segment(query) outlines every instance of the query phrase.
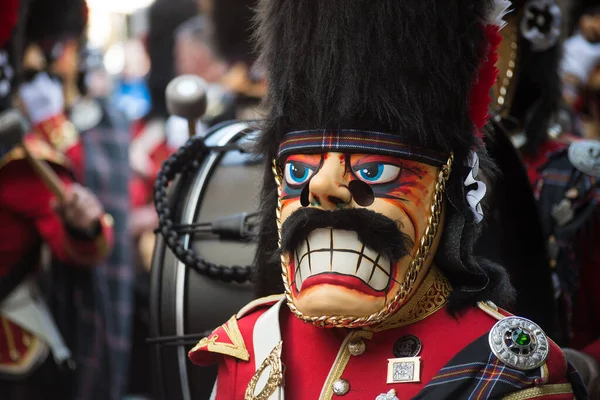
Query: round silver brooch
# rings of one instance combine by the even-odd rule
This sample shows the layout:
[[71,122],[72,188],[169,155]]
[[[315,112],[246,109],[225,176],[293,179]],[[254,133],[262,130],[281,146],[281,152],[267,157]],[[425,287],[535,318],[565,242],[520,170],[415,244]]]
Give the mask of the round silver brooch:
[[568,151],[568,159],[575,167],[586,174],[596,177],[600,177],[600,141],[594,140],[579,140],[570,144]]
[[513,316],[505,318],[497,322],[491,330],[489,334],[489,344],[492,351],[498,359],[507,365],[516,369],[523,370],[529,370],[537,368],[544,364],[549,354],[549,344],[548,339],[545,334],[539,326],[533,322],[527,319]]

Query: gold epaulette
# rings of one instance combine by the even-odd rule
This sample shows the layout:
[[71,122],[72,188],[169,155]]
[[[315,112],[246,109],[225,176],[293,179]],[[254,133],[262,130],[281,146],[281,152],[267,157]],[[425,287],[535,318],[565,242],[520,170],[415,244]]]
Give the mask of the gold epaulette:
[[224,324],[213,331],[209,336],[202,339],[198,343],[189,353],[191,360],[201,366],[205,360],[210,357],[206,353],[216,353],[233,357],[243,361],[249,361],[250,355],[248,351],[242,334],[237,321],[242,318],[261,308],[268,308],[283,298],[283,295],[274,295],[257,299],[249,303],[233,316]]
[[[69,160],[65,156],[42,139],[36,136],[27,136],[25,140],[28,149],[32,156],[40,160],[41,160],[70,169],[71,167]],[[1,169],[12,161],[20,160],[25,158],[25,153],[23,149],[20,145],[19,144],[0,158],[0,169]]]
[[247,361],[251,358],[246,346],[235,316],[232,316],[229,321],[214,331],[208,336],[199,341],[197,345],[190,351],[190,355],[203,350],[213,353],[217,353],[230,356],[245,361]]

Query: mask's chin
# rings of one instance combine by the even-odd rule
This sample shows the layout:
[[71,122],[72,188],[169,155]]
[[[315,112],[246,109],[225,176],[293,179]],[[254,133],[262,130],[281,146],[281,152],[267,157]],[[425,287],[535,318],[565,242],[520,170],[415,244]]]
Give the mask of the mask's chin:
[[288,253],[288,276],[294,277],[290,283],[294,304],[301,313],[308,317],[339,316],[366,317],[376,313],[384,308],[387,302],[391,301],[398,290],[398,263],[393,263],[387,258],[370,249],[360,242],[356,232],[326,228],[314,230],[294,251]]

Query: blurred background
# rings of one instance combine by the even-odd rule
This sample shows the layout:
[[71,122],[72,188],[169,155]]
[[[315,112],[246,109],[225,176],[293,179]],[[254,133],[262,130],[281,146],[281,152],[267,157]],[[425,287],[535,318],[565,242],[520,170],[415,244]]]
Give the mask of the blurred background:
[[[167,298],[157,299],[157,292],[176,289],[153,288],[151,282],[168,282],[152,270],[176,262],[164,254],[166,246],[155,238],[159,222],[153,199],[154,185],[162,164],[190,139],[190,129],[199,137],[213,134],[212,128],[231,120],[253,121],[261,117],[260,105],[266,90],[266,77],[257,61],[251,38],[253,0],[33,0],[27,1],[1,0],[0,17],[10,19],[17,27],[7,35],[5,53],[0,53],[0,95],[25,109],[32,126],[41,126],[62,113],[77,131],[74,138],[64,131],[49,138],[59,155],[71,159],[70,172],[98,201],[111,217],[113,249],[108,257],[92,261],[93,273],[52,266],[55,272],[41,280],[40,287],[53,293],[48,304],[78,367],[69,371],[73,383],[66,396],[15,394],[11,399],[148,400],[202,398],[213,384],[204,382],[194,398],[189,389],[172,390],[171,386],[194,386],[192,374],[204,374],[198,369],[179,379],[192,366],[164,356],[175,352],[177,346],[166,349],[162,357],[147,339],[159,336],[190,334],[199,335],[225,321],[252,296],[248,286],[199,282],[186,287],[191,294],[204,284],[217,291],[215,302],[232,302],[228,309],[211,312],[204,326],[192,328],[194,318],[202,320],[206,303],[191,302],[184,328],[171,331],[150,326]],[[600,140],[600,0],[559,0],[560,20],[557,73],[560,79],[559,111],[552,127],[580,138]],[[203,200],[213,211],[197,209],[192,219],[201,222],[237,212],[256,210],[252,195],[239,187],[251,176],[248,190],[257,190],[261,177],[254,160],[229,157],[222,164],[234,167],[219,179],[231,186],[215,186]],[[207,108],[196,119],[172,114],[165,93],[170,82],[179,75],[192,75],[203,79]],[[60,104],[43,116],[35,112],[57,103],[49,100],[50,84],[34,79],[30,71],[47,72],[60,86]],[[251,264],[253,249],[245,245],[235,250],[242,259],[232,260],[231,247],[220,249],[213,263]],[[0,214],[0,260],[21,242],[19,235],[10,234],[1,221],[10,217]],[[0,189],[11,161],[0,147]],[[78,29],[63,29],[59,22],[47,28],[54,15],[67,26],[78,25]],[[174,375],[165,383],[156,378],[168,370]],[[598,325],[586,344],[600,338]],[[533,67],[541,70],[549,65],[541,58]],[[188,193],[178,200],[184,204],[194,195]],[[2,400],[2,363],[0,358],[0,396]],[[45,100],[31,98],[37,89]],[[27,203],[34,195],[13,201]],[[197,338],[183,346],[188,351]],[[548,280],[562,278],[548,274]],[[17,237],[9,245],[8,236]],[[517,135],[512,142],[519,148]]]

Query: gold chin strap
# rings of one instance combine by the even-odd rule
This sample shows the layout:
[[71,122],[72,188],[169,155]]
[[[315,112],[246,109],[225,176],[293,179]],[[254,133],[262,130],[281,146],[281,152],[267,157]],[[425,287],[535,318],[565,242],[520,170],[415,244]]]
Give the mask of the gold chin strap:
[[511,15],[506,18],[507,22],[506,26],[501,30],[502,40],[498,49],[498,59],[496,66],[499,72],[497,81],[493,88],[493,96],[494,98],[492,106],[496,114],[504,118],[508,117],[511,107],[516,85],[517,72],[519,28],[519,24],[521,13]]
[[[282,276],[284,283],[286,300],[291,311],[302,321],[311,323],[319,327],[355,328],[373,325],[382,322],[395,313],[406,300],[414,288],[414,285],[423,266],[428,257],[430,248],[436,236],[441,218],[443,198],[455,155],[451,153],[446,163],[439,172],[427,226],[423,235],[420,240],[420,244],[407,272],[405,280],[401,283],[399,293],[379,311],[366,317],[342,316],[323,316],[317,317],[307,316],[298,310],[293,300],[292,293],[288,278],[288,272],[285,266],[287,261],[285,255],[281,255]],[[278,202],[276,210],[276,219],[278,231],[278,246],[281,247],[281,196],[283,177],[277,162],[273,160],[272,169],[277,186]]]

